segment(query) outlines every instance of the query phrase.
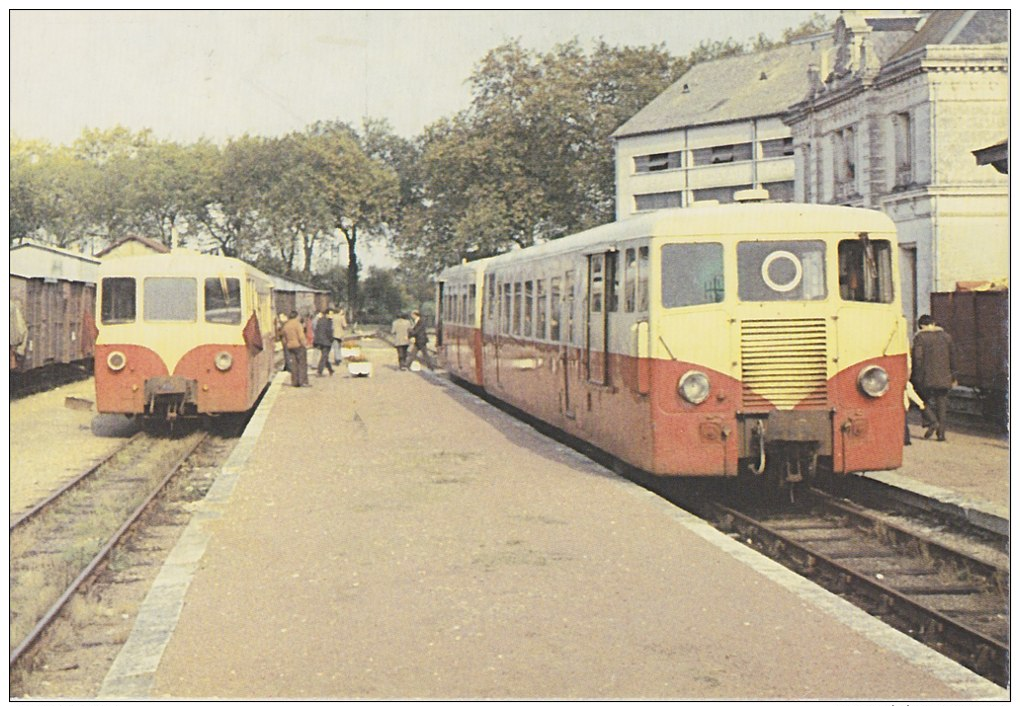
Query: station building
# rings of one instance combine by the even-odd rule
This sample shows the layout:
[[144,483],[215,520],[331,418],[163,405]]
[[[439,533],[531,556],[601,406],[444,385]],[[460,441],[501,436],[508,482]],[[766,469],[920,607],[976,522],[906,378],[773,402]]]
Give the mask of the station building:
[[613,133],[616,154],[617,220],[656,208],[687,207],[699,201],[732,202],[735,191],[765,187],[773,200],[845,205],[883,210],[896,222],[901,242],[900,260],[905,314],[910,321],[929,311],[930,293],[955,289],[956,283],[1008,278],[1008,174],[981,164],[988,146],[995,146],[1002,162],[1009,117],[1008,52],[1009,10],[942,10],[934,11],[843,11],[830,33],[803,39],[782,48],[698,64]]

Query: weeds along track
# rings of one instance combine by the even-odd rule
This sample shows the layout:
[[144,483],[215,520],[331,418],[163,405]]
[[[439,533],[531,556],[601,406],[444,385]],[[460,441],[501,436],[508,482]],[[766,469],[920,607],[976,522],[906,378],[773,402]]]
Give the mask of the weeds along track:
[[10,629],[10,665],[14,664],[59,612],[65,603],[103,561],[110,551],[186,460],[209,435],[205,432],[196,432],[180,438],[157,438],[139,434],[111,455],[11,524],[10,535],[9,613]]

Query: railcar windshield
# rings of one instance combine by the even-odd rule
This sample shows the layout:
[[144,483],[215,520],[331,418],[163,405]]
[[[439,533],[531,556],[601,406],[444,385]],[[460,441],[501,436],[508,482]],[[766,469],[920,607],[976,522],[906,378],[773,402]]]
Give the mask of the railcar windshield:
[[662,303],[664,307],[674,308],[716,303],[723,301],[725,291],[723,265],[723,249],[720,243],[687,243],[683,244],[665,244],[662,249]]
[[193,278],[165,277],[149,277],[144,280],[144,317],[146,321],[195,321],[197,308],[197,281]]
[[205,320],[210,323],[237,324],[241,322],[240,282],[238,278],[217,277],[205,279]]
[[136,320],[136,282],[134,278],[126,277],[107,277],[102,279],[101,310],[101,323],[106,324],[115,324],[130,323]]
[[893,301],[892,250],[889,240],[870,240],[865,232],[855,239],[841,241],[838,246],[840,295],[843,300],[860,302],[889,303]]
[[825,274],[825,242],[818,240],[797,241],[769,241],[741,242],[737,244],[738,276],[738,294],[741,301],[787,301],[822,300],[826,297]]

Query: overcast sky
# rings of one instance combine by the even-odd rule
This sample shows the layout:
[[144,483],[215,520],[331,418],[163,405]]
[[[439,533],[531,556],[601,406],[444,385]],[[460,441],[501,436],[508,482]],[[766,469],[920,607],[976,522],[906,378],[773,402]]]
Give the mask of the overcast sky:
[[773,39],[812,16],[809,10],[671,11],[483,11],[357,11],[11,11],[10,16],[10,125],[13,135],[69,144],[86,127],[106,128],[120,124],[133,130],[151,128],[158,137],[189,143],[203,136],[218,142],[242,134],[281,135],[320,120],[336,119],[358,124],[365,115],[387,119],[398,133],[412,138],[427,124],[467,107],[471,98],[465,81],[487,50],[516,37],[527,47],[544,51],[577,36],[588,50],[599,36],[612,45],[646,46],[661,43],[675,56],[684,56],[703,40],[747,39],[763,32]]

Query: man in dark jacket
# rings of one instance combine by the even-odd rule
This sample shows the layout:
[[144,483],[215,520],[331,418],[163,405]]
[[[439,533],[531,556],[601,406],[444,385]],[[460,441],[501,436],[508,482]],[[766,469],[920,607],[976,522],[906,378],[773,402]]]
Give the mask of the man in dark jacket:
[[408,367],[415,361],[420,353],[429,370],[434,370],[435,366],[427,349],[428,340],[428,336],[424,321],[421,319],[420,312],[416,310],[412,312],[412,325],[408,334],[413,346],[406,358]]
[[334,342],[333,322],[331,309],[327,309],[325,312],[321,312],[315,323],[313,343],[315,347],[320,353],[320,357],[317,372],[317,376],[321,377],[323,374],[323,368],[328,369],[330,376],[334,375],[334,371],[329,359],[329,354]]
[[924,417],[926,429],[924,436],[927,440],[935,433],[939,441],[945,441],[945,423],[948,393],[956,384],[956,361],[953,341],[950,335],[935,323],[934,319],[928,315],[922,315],[918,321],[919,330],[914,338],[911,351],[912,359],[911,383],[925,402]]

